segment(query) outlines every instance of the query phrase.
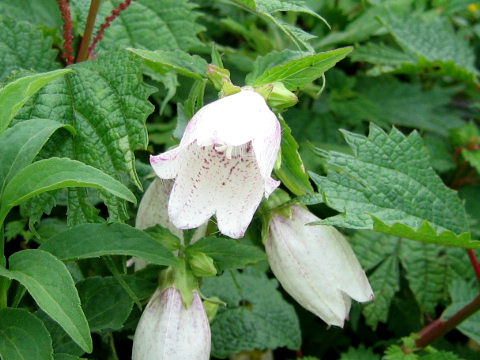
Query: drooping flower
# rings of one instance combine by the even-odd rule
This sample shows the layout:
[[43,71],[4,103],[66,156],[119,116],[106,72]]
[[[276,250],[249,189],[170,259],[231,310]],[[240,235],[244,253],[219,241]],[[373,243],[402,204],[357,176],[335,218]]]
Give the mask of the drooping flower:
[[365,302],[373,299],[373,292],[366,276],[350,246],[341,233],[331,226],[311,226],[305,224],[321,220],[307,210],[299,206],[292,206],[290,219],[275,213],[270,223],[269,235],[265,243],[266,250],[271,269],[285,290],[302,306],[316,315],[329,324],[343,327],[344,322],[348,317],[352,298],[360,302]]
[[172,286],[163,291],[158,289],[151,298],[144,311],[137,326],[133,343],[132,360],[206,360],[210,359],[211,337],[210,328],[207,316],[198,293],[194,290],[192,303],[187,309],[183,303],[180,293],[176,288]]
[[169,218],[177,228],[188,229],[200,226],[215,214],[220,232],[234,238],[243,236],[263,196],[267,197],[280,183],[271,178],[271,174],[280,144],[281,132],[280,125],[275,115],[269,108],[262,96],[250,89],[243,89],[238,93],[222,98],[203,107],[195,114],[188,124],[179,146],[162,154],[150,158],[151,164],[157,175],[164,179],[175,179],[168,206]]
[[[168,212],[168,201],[173,184],[173,180],[165,180],[157,178],[149,185],[140,202],[138,209],[135,226],[137,228],[143,230],[156,225],[159,225],[169,230],[172,234],[176,236],[183,242],[183,231],[177,228],[169,221]],[[133,257],[127,262],[127,266],[134,265],[135,272],[147,266],[147,262],[142,259]],[[189,243],[192,244],[206,235],[206,226],[201,226],[194,233]]]

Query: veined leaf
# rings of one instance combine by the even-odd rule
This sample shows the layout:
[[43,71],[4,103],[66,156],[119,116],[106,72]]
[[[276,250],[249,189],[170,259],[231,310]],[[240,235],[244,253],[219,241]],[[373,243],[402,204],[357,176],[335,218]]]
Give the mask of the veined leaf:
[[478,71],[474,67],[475,57],[473,49],[469,46],[468,42],[456,34],[446,18],[438,17],[423,18],[410,16],[400,17],[389,11],[379,17],[381,21],[398,43],[410,56],[414,56],[417,60],[414,62],[405,62],[402,66],[401,72],[407,72],[431,73],[439,75],[446,75],[463,80],[473,82],[477,82]]
[[181,50],[168,51],[164,50],[159,50],[153,51],[129,48],[127,50],[141,57],[151,69],[162,74],[168,71],[175,71],[182,75],[198,79],[206,78],[206,71],[208,64],[204,59],[197,55],[190,55],[186,52]]
[[346,47],[311,55],[305,56],[297,59],[291,60],[266,70],[255,79],[251,79],[253,86],[258,86],[274,82],[282,82],[290,90],[296,90],[310,83],[321,76],[338,62],[347,56],[352,51],[353,47]]
[[[143,83],[141,76],[141,60],[124,51],[106,54],[93,61],[87,61],[71,66],[72,72],[49,83],[28,101],[17,115],[17,120],[29,120],[33,118],[41,118],[50,119],[74,126],[77,133],[74,138],[54,135],[44,148],[42,157],[60,156],[77,160],[101,170],[117,180],[127,181],[127,173],[132,182],[140,187],[135,168],[134,149],[145,148],[148,140],[145,124],[146,117],[153,111],[153,107],[147,99],[152,90]],[[93,215],[95,208],[88,203],[85,189],[73,188],[67,192],[68,218],[69,224],[73,224],[98,221]],[[99,192],[108,207],[111,220],[122,220],[127,218],[125,201],[103,190]],[[46,210],[44,200],[31,199],[31,209]],[[31,211],[30,216],[34,222],[41,216],[41,211]]]
[[208,237],[201,239],[186,249],[186,254],[193,254],[197,252],[201,252],[207,255],[213,259],[216,267],[219,271],[226,270],[243,268],[249,265],[254,264],[262,260],[266,260],[265,253],[260,248],[250,245],[246,245],[232,239]]
[[[45,38],[41,30],[32,25],[14,18],[0,16],[0,32],[2,35],[0,39],[0,54],[2,54],[2,60],[0,63],[0,81],[4,81],[9,76],[12,71],[21,69],[30,70],[41,72],[53,70],[59,67],[59,63],[56,62],[57,51],[52,49],[52,42],[51,38]],[[26,16],[24,12],[22,16]]]
[[2,359],[15,360],[53,360],[53,355],[52,341],[48,332],[42,321],[35,316],[24,309],[3,308],[0,312],[0,355]]
[[0,137],[0,198],[4,187],[14,175],[23,168],[31,163],[45,143],[57,129],[64,127],[71,132],[75,132],[72,127],[52,120],[37,119],[33,119],[29,121],[20,123],[6,130]]
[[336,152],[325,152],[329,165],[341,171],[330,170],[327,177],[310,174],[312,178],[325,198],[326,204],[341,213],[318,223],[361,229],[371,229],[401,237],[427,242],[453,246],[472,247],[480,247],[480,241],[471,241],[465,209],[456,192],[447,188],[431,167],[428,156],[421,137],[417,132],[413,132],[407,137],[395,128],[388,134],[372,123],[368,137],[344,131],[345,139],[353,151],[354,156]]
[[[197,23],[198,13],[195,9],[196,5],[186,0],[163,0],[160,7],[156,0],[137,0],[130,4],[127,11],[122,11],[117,21],[113,21],[105,33],[102,40],[98,45],[99,50],[104,51],[123,49],[130,47],[153,50],[174,50],[179,49],[187,51],[195,47],[201,47],[202,44],[197,37],[198,33],[204,30],[203,26]],[[89,9],[89,1],[75,0],[73,11],[77,13],[79,31],[83,32]],[[96,30],[100,25],[113,9],[117,8],[122,0],[102,1],[96,21]]]
[[62,69],[54,71],[27,76],[16,80],[8,84],[4,87],[0,89],[0,134],[6,129],[17,112],[29,98],[45,85],[52,80],[69,72],[69,69]]
[[87,321],[80,305],[80,300],[72,278],[69,272],[64,264],[49,253],[41,250],[25,250],[13,254],[9,259],[9,270],[0,267],[0,275],[20,282],[28,291],[35,300],[41,309],[62,326],[63,328],[82,349],[87,352],[92,351],[92,341]]
[[145,260],[154,264],[163,265],[176,265],[176,259],[171,252],[164,247],[161,242],[151,237],[142,231],[125,224],[113,223],[115,224],[88,224],[80,225],[52,237],[42,244],[40,248],[53,254],[60,259],[66,261],[97,257],[105,255],[131,255]]
[[100,170],[77,161],[66,158],[48,158],[50,159],[41,160],[29,165],[18,172],[6,185],[1,199],[0,222],[12,207],[19,205],[34,196],[47,191],[59,189],[67,187],[91,187],[104,190],[127,201],[136,202],[136,199],[132,192],[121,183]]

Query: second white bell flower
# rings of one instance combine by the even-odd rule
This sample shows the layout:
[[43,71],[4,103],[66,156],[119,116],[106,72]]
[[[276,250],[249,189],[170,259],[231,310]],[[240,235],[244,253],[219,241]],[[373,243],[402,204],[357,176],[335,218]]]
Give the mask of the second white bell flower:
[[212,215],[216,215],[218,227],[221,233],[236,239],[243,236],[263,196],[268,197],[280,183],[270,177],[280,145],[281,135],[280,123],[268,106],[262,96],[250,89],[243,89],[238,93],[225,97],[204,106],[195,114],[188,124],[178,147],[156,156],[151,156],[150,162],[157,175],[164,179],[175,179],[168,205],[168,211],[171,222],[180,229],[189,229],[198,227],[206,222]]
[[343,326],[345,321],[348,317],[352,298],[360,302],[365,302],[373,299],[373,293],[367,278],[352,249],[341,233],[331,226],[309,226],[308,223],[321,220],[307,210],[299,206],[291,206],[291,218],[286,218],[278,214],[274,214],[270,224],[269,235],[266,241],[265,246],[271,269],[283,287],[299,304],[319,317],[330,325]]

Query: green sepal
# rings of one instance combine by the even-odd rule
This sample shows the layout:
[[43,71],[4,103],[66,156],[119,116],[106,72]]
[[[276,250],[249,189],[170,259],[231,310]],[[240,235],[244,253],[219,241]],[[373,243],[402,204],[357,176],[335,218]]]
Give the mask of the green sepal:
[[193,274],[192,270],[189,268],[188,264],[184,258],[178,257],[178,265],[174,267],[170,267],[163,271],[160,275],[160,285],[163,291],[170,287],[174,286],[177,290],[178,289],[182,297],[182,300],[186,308],[189,308],[192,302],[193,298],[193,291],[198,291],[199,287],[198,281]]
[[198,252],[194,251],[195,252],[189,252],[187,257],[189,265],[193,273],[197,277],[211,277],[217,275],[217,270],[215,266],[212,258],[202,252]]
[[264,97],[270,107],[275,110],[278,111],[294,106],[298,101],[298,99],[296,95],[285,87],[285,85],[281,82],[275,82],[253,88],[255,91]]

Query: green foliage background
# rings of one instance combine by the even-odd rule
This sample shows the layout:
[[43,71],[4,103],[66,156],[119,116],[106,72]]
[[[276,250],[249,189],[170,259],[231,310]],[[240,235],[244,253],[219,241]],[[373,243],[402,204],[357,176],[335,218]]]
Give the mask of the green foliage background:
[[[281,288],[269,270],[261,245],[260,218],[253,221],[244,239],[237,241],[217,237],[198,242],[187,251],[210,255],[220,275],[203,280],[202,291],[225,302],[212,321],[212,358],[253,359],[302,359],[379,360],[448,360],[480,358],[480,319],[478,313],[426,349],[407,354],[401,349],[412,348],[416,333],[438,316],[449,317],[478,295],[478,287],[465,248],[480,248],[480,95],[478,79],[480,40],[480,3],[462,0],[243,0],[136,0],[114,21],[95,50],[95,58],[63,69],[61,19],[55,0],[1,0],[0,9],[0,132],[0,176],[0,221],[5,214],[5,253],[10,267],[0,269],[3,281],[13,280],[0,315],[0,347],[1,359],[129,359],[132,337],[143,306],[156,287],[158,271],[177,262],[171,253],[178,239],[166,229],[133,229],[138,202],[153,178],[147,157],[177,144],[190,117],[204,104],[217,99],[217,91],[207,83],[206,65],[213,62],[229,70],[233,84],[258,86],[279,80],[299,97],[299,104],[282,112],[282,165],[275,173],[296,200],[304,203],[327,224],[339,227],[346,234],[375,291],[374,302],[354,305],[345,329],[331,328],[296,304]],[[78,48],[88,14],[89,0],[71,0],[69,4],[73,22],[74,48]],[[103,0],[95,24],[95,31],[120,1]],[[152,264],[137,273],[124,265],[129,255],[146,259]],[[60,172],[70,167],[83,170],[66,180]],[[22,163],[9,163],[12,156],[25,157]],[[58,179],[46,178],[51,169],[59,172]],[[62,287],[49,283],[57,274]]]

